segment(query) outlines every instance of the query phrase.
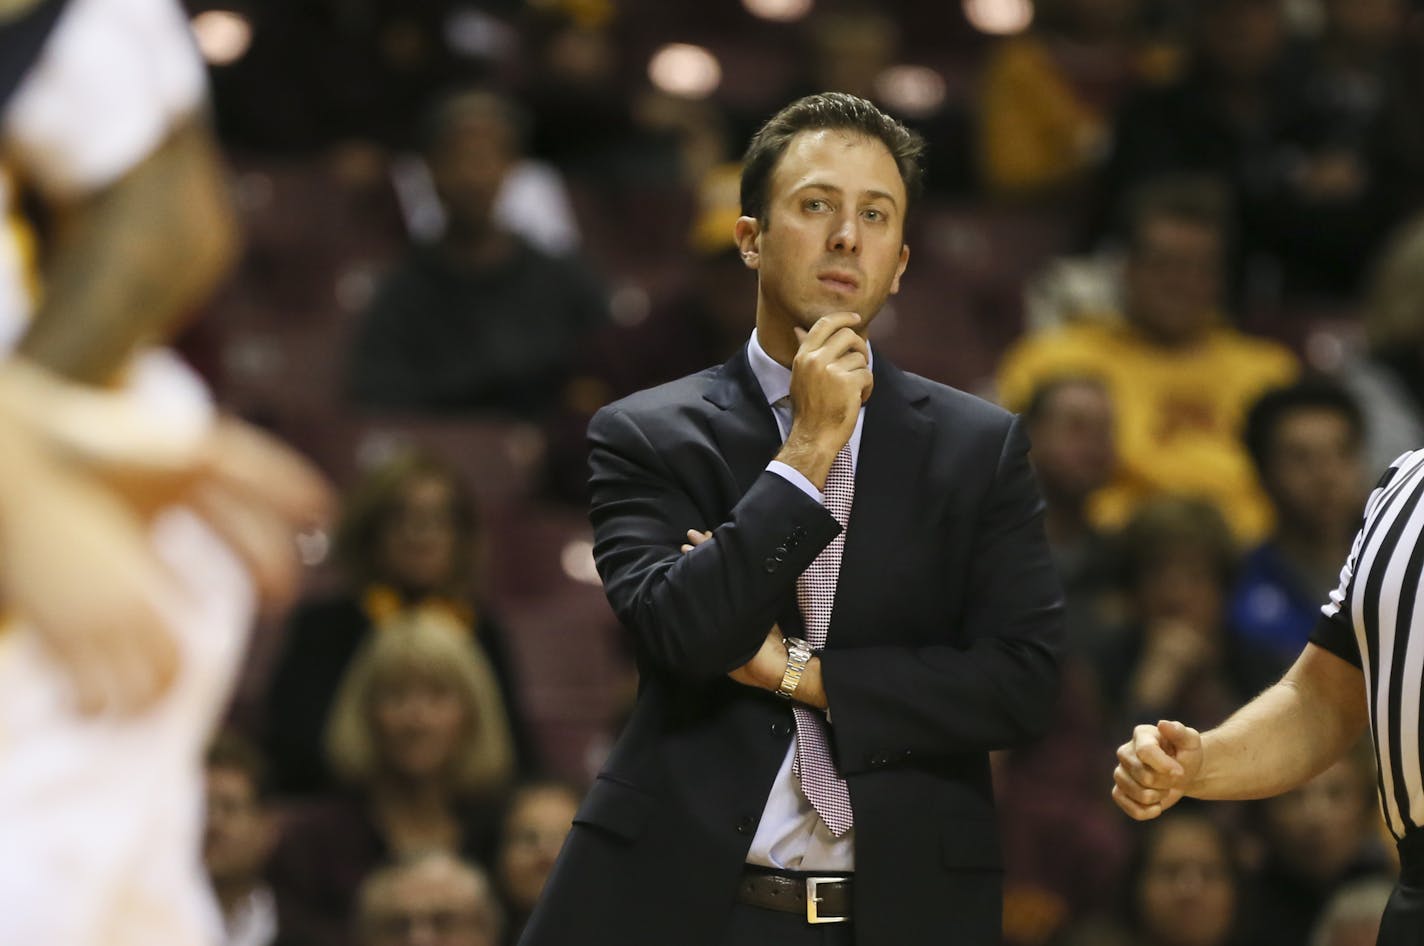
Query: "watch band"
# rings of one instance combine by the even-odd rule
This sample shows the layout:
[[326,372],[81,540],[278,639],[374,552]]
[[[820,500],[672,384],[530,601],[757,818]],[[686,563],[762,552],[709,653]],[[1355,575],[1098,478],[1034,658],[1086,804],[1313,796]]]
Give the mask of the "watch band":
[[792,699],[813,653],[805,639],[787,637],[783,637],[783,643],[787,651],[787,664],[778,688],[775,692],[784,699]]

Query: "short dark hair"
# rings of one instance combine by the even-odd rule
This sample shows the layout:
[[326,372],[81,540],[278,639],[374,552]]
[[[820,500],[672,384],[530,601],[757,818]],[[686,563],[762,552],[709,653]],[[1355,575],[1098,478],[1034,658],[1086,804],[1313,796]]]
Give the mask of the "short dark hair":
[[922,137],[863,98],[841,92],[826,92],[801,98],[783,108],[768,120],[753,136],[744,155],[740,191],[742,213],[766,223],[768,192],[773,171],[792,139],[801,132],[812,130],[841,130],[880,140],[895,160],[910,203],[918,196],[922,188],[924,141]]
[[1272,439],[1285,418],[1298,411],[1321,410],[1334,412],[1347,422],[1353,442],[1358,446],[1364,442],[1365,420],[1358,402],[1346,389],[1328,378],[1311,376],[1290,385],[1269,390],[1254,403],[1247,416],[1243,437],[1245,445],[1261,477],[1266,477]]
[[1230,587],[1235,577],[1239,555],[1235,539],[1222,513],[1210,500],[1196,496],[1165,494],[1143,501],[1123,528],[1118,540],[1122,583],[1125,589],[1133,590],[1178,552],[1199,553],[1210,561],[1214,573],[1224,588]]
[[447,90],[431,101],[420,116],[416,128],[416,144],[422,154],[429,158],[446,144],[461,118],[472,115],[493,119],[507,131],[507,143],[511,151],[517,154],[525,147],[530,128],[530,121],[526,113],[513,100],[492,90],[479,87],[465,87]]
[[1068,373],[1050,376],[1034,388],[1021,414],[1024,424],[1031,426],[1042,420],[1050,408],[1053,398],[1061,391],[1074,387],[1090,387],[1106,395],[1110,394],[1103,378],[1091,373]]
[[1172,174],[1150,179],[1134,188],[1130,193],[1126,208],[1125,233],[1129,248],[1134,251],[1140,248],[1142,236],[1149,223],[1163,219],[1187,222],[1220,234],[1224,247],[1232,237],[1229,214],[1230,200],[1226,187],[1216,178],[1204,175]]

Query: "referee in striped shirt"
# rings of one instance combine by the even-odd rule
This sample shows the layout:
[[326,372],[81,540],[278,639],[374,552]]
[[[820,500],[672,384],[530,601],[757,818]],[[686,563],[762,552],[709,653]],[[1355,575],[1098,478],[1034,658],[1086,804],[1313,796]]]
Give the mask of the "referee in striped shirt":
[[1132,739],[1118,749],[1112,796],[1121,809],[1140,821],[1157,817],[1184,796],[1206,799],[1249,799],[1267,797],[1291,790],[1331,765],[1369,728],[1377,756],[1380,805],[1401,852],[1401,877],[1385,911],[1379,946],[1416,946],[1424,942],[1424,773],[1421,769],[1421,692],[1424,688],[1424,449],[1398,458],[1368,498],[1362,528],[1310,641],[1288,673],[1220,726],[1203,734],[1175,720],[1136,727]]

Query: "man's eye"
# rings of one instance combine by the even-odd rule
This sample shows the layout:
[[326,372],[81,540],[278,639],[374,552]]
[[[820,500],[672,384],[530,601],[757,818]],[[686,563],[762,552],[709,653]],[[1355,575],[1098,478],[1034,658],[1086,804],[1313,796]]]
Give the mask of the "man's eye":
[[828,205],[826,201],[822,199],[811,199],[806,201],[805,207],[808,211],[815,212],[821,212],[827,209]]
[[870,208],[864,211],[864,216],[869,220],[878,222],[884,219],[884,214],[879,210],[874,208]]

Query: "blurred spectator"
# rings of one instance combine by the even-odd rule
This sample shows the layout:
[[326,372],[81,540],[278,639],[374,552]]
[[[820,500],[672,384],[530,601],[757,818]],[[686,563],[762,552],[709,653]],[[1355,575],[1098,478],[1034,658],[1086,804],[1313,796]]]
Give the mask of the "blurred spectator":
[[740,214],[740,164],[724,164],[712,170],[699,187],[699,210],[688,239],[692,267],[683,290],[634,324],[609,326],[591,351],[585,371],[598,379],[606,395],[594,406],[723,362],[746,341],[754,325],[754,314],[746,299],[755,279],[747,268],[733,238],[733,228]]
[[1172,178],[1146,185],[1135,198],[1130,252],[1124,276],[1124,310],[1120,321],[1092,320],[1024,338],[1005,355],[999,370],[999,397],[1009,409],[1022,410],[1034,389],[1051,378],[1069,374],[1102,378],[1115,408],[1118,467],[1113,483],[1094,498],[1093,519],[1106,528],[1120,525],[1142,499],[1167,491],[1206,496],[1220,507],[1240,539],[1258,540],[1269,526],[1270,511],[1239,438],[1239,428],[1247,408],[1263,390],[1290,381],[1299,370],[1294,355],[1276,343],[1247,336],[1224,325],[1220,314],[1222,275],[1227,230],[1221,193],[1205,180]]
[[1302,786],[1283,795],[1258,803],[1267,846],[1267,861],[1252,882],[1254,914],[1248,941],[1254,946],[1295,946],[1307,942],[1328,900],[1348,882],[1371,876],[1388,876],[1388,867],[1379,838],[1380,815],[1376,806],[1375,760],[1370,743],[1365,739],[1350,754]]
[[1311,380],[1268,392],[1252,408],[1246,423],[1245,441],[1275,512],[1275,529],[1270,538],[1244,557],[1230,607],[1232,631],[1277,655],[1282,672],[1298,657],[1319,617],[1319,607],[1338,584],[1340,563],[1346,560],[1359,523],[1366,487],[1362,455],[1365,429],[1359,407],[1348,393],[1329,381]]
[[1103,692],[1124,726],[1164,719],[1189,718],[1213,725],[1278,677],[1275,659],[1227,629],[1225,608],[1236,565],[1235,544],[1221,516],[1212,505],[1200,499],[1163,497],[1144,504],[1121,533],[1123,575],[1131,616],[1128,632],[1105,645],[1097,660]]
[[1357,6],[1350,0],[1337,4],[1327,48],[1319,59],[1289,44],[1281,0],[1202,0],[1194,21],[1192,65],[1180,81],[1142,94],[1123,108],[1114,133],[1114,148],[1102,179],[1111,212],[1122,211],[1121,196],[1140,182],[1174,170],[1213,173],[1230,183],[1239,219],[1239,237],[1248,302],[1275,303],[1279,294],[1338,297],[1350,292],[1376,241],[1400,212],[1399,176],[1377,149],[1373,106],[1345,99],[1354,94],[1341,79],[1346,47],[1352,60],[1370,59],[1363,70],[1348,66],[1352,75],[1379,73],[1380,49],[1361,39],[1362,31],[1347,25],[1370,17],[1338,17],[1339,9]]
[[486,874],[469,863],[446,854],[435,853],[417,856],[378,870],[361,887],[356,918],[359,946],[499,946],[502,920]]
[[1364,320],[1368,349],[1364,356],[1347,362],[1340,374],[1341,381],[1354,393],[1364,411],[1367,442],[1366,456],[1367,478],[1375,481],[1401,453],[1424,446],[1424,217],[1418,217],[1399,232],[1384,253],[1374,273]]
[[223,915],[224,946],[275,946],[284,942],[279,935],[275,899],[265,880],[265,871],[276,837],[276,827],[267,803],[265,766],[256,748],[236,734],[224,733],[215,739],[206,756],[206,825],[203,842],[203,862]]
[[1120,100],[1137,82],[1146,64],[1134,40],[1133,29],[1140,5],[1138,0],[1047,0],[1037,3],[1032,30],[1001,41],[990,53],[980,78],[978,110],[978,142],[980,175],[990,192],[1004,197],[1028,200],[1058,198],[1079,190],[1106,155],[1111,116]]
[[1380,928],[1382,915],[1393,891],[1393,883],[1390,879],[1371,878],[1353,882],[1340,888],[1323,907],[1321,916],[1309,941],[1309,946],[1375,946]]
[[411,451],[367,473],[348,495],[336,538],[335,556],[347,585],[340,593],[302,603],[292,613],[264,705],[265,747],[274,770],[274,787],[284,795],[307,794],[332,788],[333,780],[322,747],[329,710],[349,664],[378,626],[395,617],[429,613],[440,614],[460,624],[471,651],[488,660],[497,682],[496,695],[511,726],[522,768],[535,767],[535,753],[525,727],[516,675],[503,633],[496,619],[477,601],[479,524],[470,494],[448,463],[431,455]]
[[396,617],[369,640],[346,674],[327,726],[327,751],[333,766],[352,793],[292,816],[273,860],[272,878],[284,930],[316,946],[343,942],[358,888],[370,870],[385,861],[433,849],[479,859],[490,851],[498,800],[514,770],[509,730],[489,663],[467,646],[464,630],[455,622],[430,612]]
[[489,92],[464,92],[439,100],[427,118],[422,143],[434,186],[445,212],[445,225],[439,242],[415,244],[379,289],[364,317],[349,360],[349,396],[361,407],[436,412],[481,411],[539,418],[562,404],[574,355],[584,338],[607,319],[606,299],[587,272],[573,260],[549,257],[500,225],[494,209],[507,176],[518,160],[521,120],[509,102]]
[[500,830],[500,839],[494,862],[498,886],[508,918],[507,944],[515,944],[538,899],[568,834],[582,795],[572,786],[559,782],[545,781],[525,784],[512,793]]
[[1033,393],[1022,413],[1032,445],[1031,458],[1045,502],[1044,524],[1051,551],[1064,585],[1070,648],[1079,652],[1101,643],[1111,606],[1107,599],[1116,580],[1108,541],[1089,519],[1088,499],[1111,480],[1114,470],[1113,405],[1103,384],[1097,378],[1064,376],[1043,382]]
[[1138,828],[1137,844],[1127,873],[1125,915],[1096,923],[1086,923],[1062,940],[1062,946],[1230,946],[1248,943],[1237,936],[1242,896],[1240,871],[1227,832],[1205,814],[1191,808],[1179,808],[1169,816]]

